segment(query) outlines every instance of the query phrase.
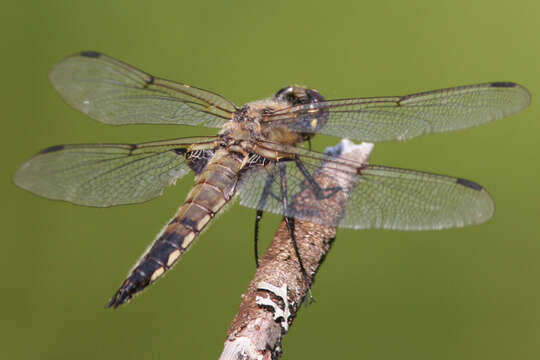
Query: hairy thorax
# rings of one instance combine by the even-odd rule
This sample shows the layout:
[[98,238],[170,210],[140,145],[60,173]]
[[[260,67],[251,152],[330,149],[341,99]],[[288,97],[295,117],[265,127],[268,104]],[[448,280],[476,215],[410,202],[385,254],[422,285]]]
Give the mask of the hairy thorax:
[[[324,97],[314,89],[293,85],[279,90],[274,97],[249,103],[235,112],[232,118],[222,129],[219,134],[222,144],[228,147],[230,151],[237,152],[244,154],[256,154],[268,159],[278,160],[289,157],[287,148],[308,140],[326,123],[327,115],[325,110],[318,107],[319,102],[324,101]],[[304,111],[287,112],[286,110],[299,105]]]
[[220,133],[221,137],[230,141],[241,143],[250,143],[260,141],[286,145],[294,145],[304,140],[302,135],[285,126],[281,126],[276,124],[272,124],[272,120],[267,116],[273,112],[290,107],[290,104],[284,101],[279,101],[272,98],[268,99],[252,102],[245,105],[236,113],[232,120],[225,124]]

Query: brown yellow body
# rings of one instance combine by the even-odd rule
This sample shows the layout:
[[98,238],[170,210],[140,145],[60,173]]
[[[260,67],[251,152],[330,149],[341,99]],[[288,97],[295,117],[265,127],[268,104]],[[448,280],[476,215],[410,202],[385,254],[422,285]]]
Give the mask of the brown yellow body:
[[177,262],[179,258],[188,248],[214,216],[221,210],[234,194],[243,160],[238,154],[221,149],[217,151],[204,170],[198,177],[195,185],[189,193],[185,202],[180,208],[175,216],[162,231],[154,242],[137,263],[119,289],[108,304],[115,307],[129,300],[133,295],[158,279]]

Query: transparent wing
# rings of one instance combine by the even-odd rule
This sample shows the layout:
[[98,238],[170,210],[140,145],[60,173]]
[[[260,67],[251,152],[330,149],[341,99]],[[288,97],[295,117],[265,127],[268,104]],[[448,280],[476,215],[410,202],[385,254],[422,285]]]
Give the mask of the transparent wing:
[[[527,89],[515,83],[507,82],[494,82],[430,91],[404,96],[331,100],[315,104],[298,106],[277,111],[269,118],[271,126],[287,126],[297,132],[315,132],[340,137],[346,137],[358,140],[373,142],[392,140],[405,140],[429,133],[451,131],[480,125],[515,113],[525,108],[530,104],[531,96]],[[327,122],[322,128],[315,127],[310,120],[314,116]]]
[[182,139],[136,145],[118,144],[62,145],[50,147],[42,151],[21,166],[14,176],[14,182],[22,188],[47,198],[62,200],[81,205],[103,207],[147,201],[161,195],[167,186],[173,184],[191,169],[200,169],[199,161],[206,161],[195,148],[203,148],[207,144],[211,149],[214,138],[186,138]]
[[50,74],[51,83],[68,104],[85,113],[94,119],[110,125],[135,124],[168,124],[201,125],[209,127],[220,127],[230,118],[236,107],[232,102],[212,92],[155,77],[103,54],[91,51],[85,51],[67,58],[55,66]]
[[[459,227],[486,222],[494,213],[494,203],[488,192],[479,185],[469,180],[402,169],[371,165],[366,165],[334,158],[327,155],[297,149],[295,154],[301,165],[294,161],[272,163],[249,170],[242,178],[238,191],[241,198],[241,204],[248,207],[285,215],[310,222],[355,229],[366,229],[370,228],[408,230],[425,230]],[[333,196],[344,196],[348,199],[345,208],[335,209],[326,199]],[[351,178],[355,185],[342,187],[323,187],[327,183],[337,183]],[[317,205],[301,203],[307,191],[310,198],[317,198]],[[285,183],[287,201],[289,208],[285,210],[283,202],[283,183]]]

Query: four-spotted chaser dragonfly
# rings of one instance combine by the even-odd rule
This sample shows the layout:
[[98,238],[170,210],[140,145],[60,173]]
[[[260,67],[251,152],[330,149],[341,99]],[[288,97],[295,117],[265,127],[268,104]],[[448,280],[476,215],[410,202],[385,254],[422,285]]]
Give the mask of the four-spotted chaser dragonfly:
[[[318,91],[300,86],[289,86],[279,90],[272,98],[252,102],[240,107],[223,97],[209,91],[155,77],[98,52],[86,51],[67,58],[54,67],[50,76],[53,85],[67,103],[96,120],[111,125],[140,124],[168,124],[197,125],[221,129],[217,136],[187,138],[139,144],[56,145],[45,149],[21,166],[14,176],[16,185],[42,196],[87,206],[104,207],[142,202],[158,197],[165,189],[192,170],[197,179],[185,202],[137,263],[109,303],[108,307],[117,307],[155,281],[174,265],[214,216],[237,194],[244,206],[310,222],[357,229],[378,228],[408,230],[440,229],[481,223],[493,216],[494,204],[490,196],[480,185],[465,179],[348,161],[300,147],[317,133],[372,142],[410,139],[427,133],[450,131],[480,125],[515,113],[530,105],[530,93],[523,87],[513,82],[494,82],[432,91],[402,96],[326,100]],[[344,209],[323,209],[326,214],[340,214],[329,218],[309,209],[295,209],[294,196],[302,191],[311,191],[315,199],[327,198],[341,191],[347,192],[349,201]],[[324,188],[313,178],[322,163],[331,170],[334,178],[354,176],[355,186],[347,188]]]

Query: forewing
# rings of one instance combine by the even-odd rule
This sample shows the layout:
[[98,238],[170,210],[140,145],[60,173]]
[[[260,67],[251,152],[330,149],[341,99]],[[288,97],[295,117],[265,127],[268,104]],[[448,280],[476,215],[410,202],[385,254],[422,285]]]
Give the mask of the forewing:
[[[308,105],[302,105],[277,111],[269,119],[272,126],[286,126],[298,132],[315,132],[340,137],[346,137],[358,140],[373,142],[393,140],[407,140],[424,134],[457,130],[480,125],[513,114],[526,108],[530,103],[531,96],[527,89],[518,84],[509,82],[494,82],[489,83],[449,88],[403,96],[334,100]],[[314,116],[326,119],[326,124],[321,128],[314,126],[310,119]]]
[[207,144],[211,147],[213,138],[186,138],[176,140],[136,145],[111,144],[69,145],[54,146],[43,150],[20,167],[14,176],[14,182],[19,186],[34,193],[51,199],[64,200],[75,204],[99,207],[103,207],[147,201],[161,195],[167,186],[173,184],[191,169],[199,167],[196,161],[205,161],[199,156],[191,157],[191,154],[198,154],[194,147],[202,148]]
[[[362,164],[336,159],[329,156],[298,149],[296,156],[301,160],[305,170],[301,170],[294,161],[275,163],[257,167],[247,172],[242,179],[239,189],[242,205],[252,208],[284,215],[311,222],[347,228],[362,229],[426,230],[459,227],[486,222],[494,213],[494,203],[488,192],[476,183],[463,179],[402,169]],[[345,196],[347,200],[345,208],[336,209],[330,205],[336,202],[326,201],[330,196]],[[284,171],[289,208],[285,210],[282,197],[282,178],[279,173]],[[305,169],[311,178],[321,185],[322,191],[306,180]],[[353,184],[332,189],[322,184],[336,183]],[[307,198],[318,199],[316,204],[302,203],[307,191]],[[259,200],[266,192],[267,196],[264,204]]]
[[187,85],[173,82],[152,76],[124,63],[97,52],[85,51],[67,58],[55,66],[50,74],[52,84],[66,102],[75,108],[87,114],[94,119],[110,125],[135,124],[168,124],[201,125],[209,127],[220,127],[229,120],[236,107],[232,102],[214,93]]

